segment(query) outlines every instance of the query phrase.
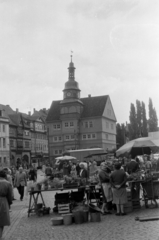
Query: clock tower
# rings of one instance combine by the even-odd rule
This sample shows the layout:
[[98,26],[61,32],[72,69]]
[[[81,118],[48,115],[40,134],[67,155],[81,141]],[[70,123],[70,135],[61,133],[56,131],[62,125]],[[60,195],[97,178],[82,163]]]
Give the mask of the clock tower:
[[[78,82],[75,81],[75,69],[74,64],[72,61],[72,54],[71,57],[71,62],[69,63],[68,72],[68,80],[65,84],[65,86],[63,92],[63,99],[60,103],[61,107],[61,115],[66,114],[67,111],[70,112],[70,109],[74,109],[74,113],[77,112],[80,114],[83,108],[83,104],[81,100],[80,99],[80,92],[81,90],[79,88]],[[72,110],[71,111],[72,113]]]

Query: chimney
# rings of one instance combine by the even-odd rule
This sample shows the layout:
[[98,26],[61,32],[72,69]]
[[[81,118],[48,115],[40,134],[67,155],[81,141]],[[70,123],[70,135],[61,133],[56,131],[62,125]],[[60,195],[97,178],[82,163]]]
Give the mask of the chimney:
[[31,111],[30,112],[29,110],[28,115],[31,116]]
[[88,97],[91,98],[91,94],[89,94]]
[[36,110],[34,107],[33,111],[34,109],[34,114]]
[[17,107],[16,109],[16,113],[20,112],[19,111]]

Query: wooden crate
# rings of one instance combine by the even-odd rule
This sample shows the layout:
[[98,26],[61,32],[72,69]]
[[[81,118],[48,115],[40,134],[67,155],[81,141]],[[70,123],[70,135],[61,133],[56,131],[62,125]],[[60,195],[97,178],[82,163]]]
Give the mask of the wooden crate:
[[58,212],[59,214],[63,214],[70,213],[70,204],[69,203],[67,204],[58,204]]
[[141,208],[140,201],[138,200],[134,200],[136,201],[132,201],[132,203],[133,209],[137,209]]

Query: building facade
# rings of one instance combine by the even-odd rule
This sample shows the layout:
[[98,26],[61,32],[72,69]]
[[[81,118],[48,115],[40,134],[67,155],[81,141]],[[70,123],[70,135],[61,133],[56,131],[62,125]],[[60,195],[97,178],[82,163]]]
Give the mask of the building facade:
[[93,148],[102,148],[106,150],[111,150],[116,148],[116,119],[114,111],[111,102],[110,98],[108,95],[92,97],[90,95],[86,98],[80,98],[80,91],[79,87],[78,82],[75,81],[75,69],[74,64],[71,56],[71,61],[69,65],[68,72],[68,80],[65,84],[63,92],[63,100],[59,101],[53,101],[47,116],[46,121],[48,129],[49,141],[49,152],[51,160],[53,160],[67,150]]
[[10,165],[10,154],[9,137],[9,120],[8,118],[4,116],[4,114],[3,110],[0,110],[0,167],[5,167]]

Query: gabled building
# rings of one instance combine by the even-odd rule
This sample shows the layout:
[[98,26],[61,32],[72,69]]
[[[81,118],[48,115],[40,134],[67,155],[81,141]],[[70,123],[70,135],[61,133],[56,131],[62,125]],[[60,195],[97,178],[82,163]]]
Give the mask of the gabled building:
[[10,165],[10,155],[9,138],[9,120],[5,114],[5,111],[1,109],[0,110],[0,167],[6,167]]
[[75,81],[75,69],[74,64],[71,56],[71,61],[69,65],[68,71],[69,75],[63,91],[63,100],[57,101],[53,101],[47,116],[46,121],[48,127],[49,141],[49,150],[51,159],[53,160],[59,155],[60,155],[67,150],[75,149],[98,148],[102,148],[106,150],[111,150],[116,148],[116,119],[112,104],[109,95],[91,97],[91,94],[86,98],[80,98],[80,91],[79,87],[78,82]]
[[31,137],[30,124],[27,122],[25,120],[21,113],[20,113],[17,111],[16,113],[8,115],[10,120],[10,129],[9,127],[10,143],[11,161],[11,165],[19,165],[28,166],[30,165],[31,153]]

